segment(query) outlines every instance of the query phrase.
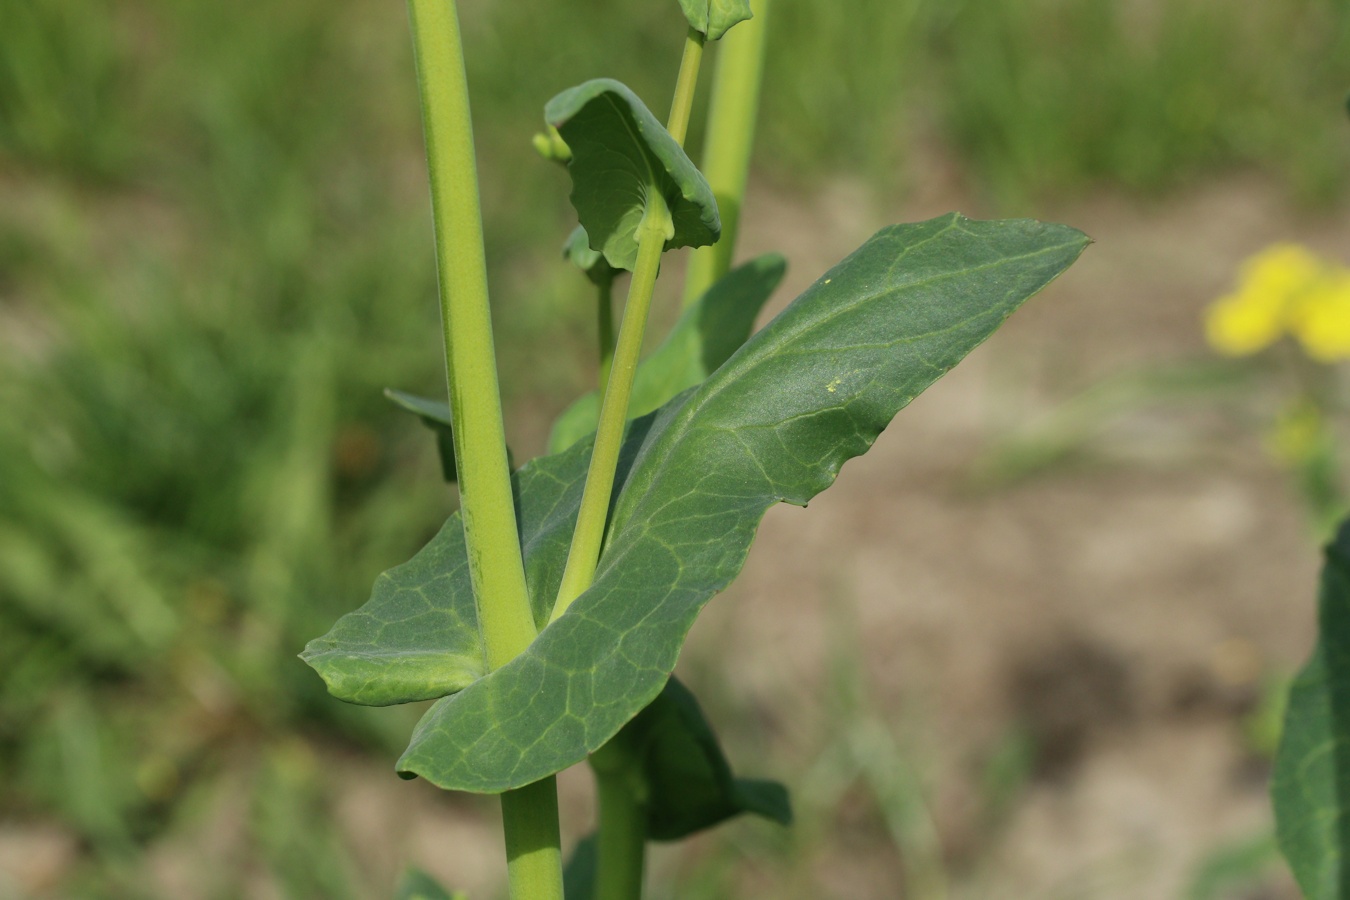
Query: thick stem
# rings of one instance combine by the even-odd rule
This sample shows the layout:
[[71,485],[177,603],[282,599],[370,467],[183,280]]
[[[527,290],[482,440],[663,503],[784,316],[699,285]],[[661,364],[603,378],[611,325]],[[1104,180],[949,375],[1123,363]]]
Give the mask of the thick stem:
[[702,33],[690,28],[687,34],[678,75],[675,92],[667,125],[667,130],[676,141],[683,145],[687,131],[700,68],[705,38]]
[[762,80],[766,27],[771,0],[756,0],[754,18],[734,26],[719,42],[701,168],[716,197],[722,224],[721,238],[715,244],[695,250],[689,259],[682,302],[686,307],[697,301],[707,289],[729,270],[734,253],[740,215],[747,182]]
[[409,0],[422,104],[431,189],[447,373],[462,510],[472,580],[490,670],[499,668],[528,646],[536,634],[524,576],[506,448],[488,300],[488,288],[467,87],[454,0]]
[[[409,0],[431,187],[440,298],[461,505],[471,577],[489,670],[505,665],[528,646],[536,634],[519,545],[491,327],[483,237],[466,77],[455,0]],[[562,900],[561,858],[558,832],[556,791],[551,778],[501,796],[513,900]]]
[[558,900],[562,899],[560,837],[556,778],[552,776],[500,796],[508,861],[508,872],[511,899],[516,900]]
[[598,854],[594,900],[640,900],[642,893],[647,822],[645,789],[639,759],[619,736],[591,756],[591,764],[596,780],[599,807]]
[[669,210],[659,191],[654,188],[649,189],[648,207],[638,230],[638,252],[610,373],[605,386],[595,441],[568,557],[550,621],[557,620],[576,597],[591,585],[601,549],[617,465],[624,434],[631,390],[642,346],[645,327],[664,246],[672,226]]

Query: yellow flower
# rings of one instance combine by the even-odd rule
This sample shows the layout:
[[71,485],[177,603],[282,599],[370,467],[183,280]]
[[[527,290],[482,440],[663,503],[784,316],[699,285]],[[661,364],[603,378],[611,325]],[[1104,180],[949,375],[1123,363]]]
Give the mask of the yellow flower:
[[[1212,304],[1206,312],[1205,325],[1207,339],[1213,347],[1224,354],[1237,356],[1253,354],[1273,344],[1285,334],[1296,331],[1310,355],[1329,352],[1340,345],[1338,322],[1330,322],[1332,305],[1340,309],[1340,299],[1333,305],[1324,297],[1333,276],[1350,278],[1350,272],[1330,266],[1301,245],[1283,243],[1272,246],[1254,256],[1243,265],[1237,290]],[[1316,301],[1305,308],[1305,301]],[[1336,297],[1342,297],[1337,287]]]
[[1217,300],[1207,311],[1205,322],[1206,337],[1211,346],[1225,355],[1238,356],[1254,354],[1274,343],[1284,334],[1287,303],[1286,298],[1275,294],[1240,291]]
[[1301,295],[1291,315],[1290,329],[1310,357],[1320,362],[1329,363],[1350,358],[1350,270],[1339,269],[1321,278],[1311,289]]

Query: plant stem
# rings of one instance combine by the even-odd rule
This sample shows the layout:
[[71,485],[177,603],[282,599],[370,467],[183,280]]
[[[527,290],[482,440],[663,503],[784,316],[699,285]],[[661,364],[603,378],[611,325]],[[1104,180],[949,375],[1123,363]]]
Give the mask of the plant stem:
[[536,633],[526,587],[514,510],[490,318],[487,279],[467,87],[454,0],[409,0],[421,94],[431,187],[448,387],[454,425],[454,443],[470,568],[489,669],[498,669],[529,645]]
[[691,27],[687,33],[670,114],[668,119],[667,130],[682,146],[686,135],[699,73],[705,39],[704,35]]
[[691,255],[685,277],[683,304],[687,307],[697,301],[708,288],[729,270],[734,253],[740,215],[747,183],[762,81],[766,27],[771,0],[757,0],[754,17],[735,26],[719,41],[701,169],[715,194],[722,223],[722,235],[715,244],[695,250]]
[[508,860],[508,878],[512,900],[562,900],[560,837],[556,778],[552,776],[501,795],[504,833]]
[[594,900],[637,900],[641,897],[645,857],[646,813],[646,797],[639,760],[621,734],[592,755],[590,762],[596,778],[599,809],[598,853]]
[[638,252],[609,376],[604,391],[595,441],[568,557],[550,621],[557,620],[576,597],[591,585],[602,545],[616,470],[626,424],[630,396],[662,253],[672,225],[669,210],[659,191],[653,187],[649,191],[648,205],[638,230]]
[[599,364],[599,386],[602,391],[609,380],[615,346],[613,315],[613,279],[611,278],[602,282],[598,287],[598,308]]
[[[593,581],[604,536],[615,474],[627,420],[629,400],[644,337],[646,321],[664,247],[674,228],[666,201],[655,186],[649,186],[645,213],[638,227],[638,252],[610,372],[606,379],[594,447],[565,569],[549,622],[556,620]],[[667,129],[682,144],[686,133],[702,57],[704,35],[691,28],[687,34]]]
[[[524,650],[537,634],[525,581],[506,446],[488,300],[487,276],[466,74],[455,0],[409,0],[430,178],[443,331],[461,506],[470,570],[488,670],[500,668]],[[556,792],[551,778],[501,796],[512,896],[516,900],[563,900]]]

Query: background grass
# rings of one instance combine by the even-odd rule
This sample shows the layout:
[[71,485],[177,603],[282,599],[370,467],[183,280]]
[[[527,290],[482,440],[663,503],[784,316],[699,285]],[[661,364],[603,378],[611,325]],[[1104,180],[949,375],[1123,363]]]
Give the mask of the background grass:
[[[363,598],[375,574],[414,551],[450,509],[427,435],[380,397],[385,385],[437,394],[441,378],[420,131],[402,8],[353,0],[287,0],[256,8],[171,0],[50,0],[0,5],[0,636],[0,807],[19,822],[54,821],[80,838],[79,861],[54,896],[154,896],[139,854],[227,794],[250,798],[248,858],[289,896],[338,897],[375,893],[329,826],[309,738],[389,757],[402,745],[413,711],[372,713],[333,702],[293,654]],[[1257,170],[1283,182],[1297,203],[1336,204],[1349,171],[1340,102],[1350,81],[1350,5],[1343,1],[1102,3],[1098,0],[859,0],[846,4],[780,0],[776,8],[756,169],[784,191],[801,190],[849,170],[895,196],[926,181],[917,160],[946,159],[969,191],[1006,210],[1112,188],[1153,196],[1228,172]],[[555,259],[569,222],[564,176],[535,158],[528,141],[554,92],[593,75],[621,77],[659,108],[677,63],[682,26],[676,5],[596,0],[586,6],[525,1],[465,6],[507,403],[554,411],[585,387],[589,317],[584,283]],[[835,748],[837,765],[863,771],[896,841],[923,842],[914,789],[869,766],[871,740],[890,740],[854,702],[857,746]],[[203,891],[237,897],[253,875],[225,873]]]

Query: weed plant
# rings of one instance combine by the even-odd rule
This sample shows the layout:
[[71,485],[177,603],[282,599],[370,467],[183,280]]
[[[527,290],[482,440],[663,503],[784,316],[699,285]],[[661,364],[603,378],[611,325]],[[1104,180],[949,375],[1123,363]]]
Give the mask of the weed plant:
[[[378,395],[390,383],[430,392],[439,379],[435,358],[405,352],[434,326],[431,267],[420,199],[420,140],[404,24],[365,3],[288,0],[259,15],[176,0],[50,2],[0,5],[0,402],[0,660],[0,804],[22,817],[55,817],[90,849],[74,895],[130,896],[146,884],[134,861],[143,848],[231,789],[230,753],[254,754],[295,777],[259,781],[254,838],[285,884],[300,876],[281,859],[332,860],[330,849],[261,812],[263,799],[310,776],[288,737],[297,726],[388,749],[405,731],[400,720],[331,703],[287,651],[357,601],[353,587],[424,541],[447,510],[446,499],[418,487],[437,471],[433,450]],[[933,140],[962,159],[971,180],[1010,200],[1116,183],[1153,190],[1234,163],[1281,173],[1309,196],[1338,181],[1344,150],[1321,111],[1345,82],[1347,18],[1342,5],[1300,1],[1243,8],[1201,3],[1165,4],[1203,40],[1163,42],[1159,30],[1098,22],[1097,2],[963,4],[858,0],[862,36],[843,7],[779,5],[758,166],[788,188],[859,162],[867,172],[896,172],[916,140]],[[584,284],[528,261],[526,242],[551,239],[568,214],[563,202],[542,210],[532,199],[557,187],[521,136],[536,128],[539,103],[561,85],[618,72],[643,96],[659,97],[678,58],[670,10],[605,0],[594,9],[632,40],[596,41],[578,18],[545,3],[493,4],[469,12],[471,80],[494,116],[481,120],[488,235],[500,295],[506,396],[557,408],[550,384],[583,385],[585,350],[538,365],[537,342],[579,341],[589,325]],[[1103,97],[1113,99],[1084,144],[1079,115]],[[1188,138],[1157,141],[1156,129],[1180,121]],[[1290,45],[1327,64],[1289,67]],[[1180,98],[1160,125],[1155,97]],[[1036,102],[1034,118],[1005,101]],[[1205,117],[1186,112],[1201,93]],[[696,112],[690,144],[703,140]]]

